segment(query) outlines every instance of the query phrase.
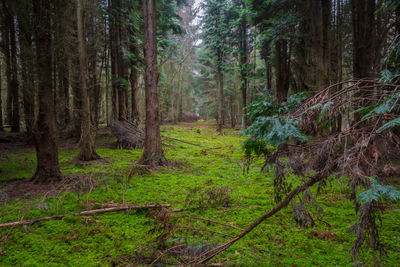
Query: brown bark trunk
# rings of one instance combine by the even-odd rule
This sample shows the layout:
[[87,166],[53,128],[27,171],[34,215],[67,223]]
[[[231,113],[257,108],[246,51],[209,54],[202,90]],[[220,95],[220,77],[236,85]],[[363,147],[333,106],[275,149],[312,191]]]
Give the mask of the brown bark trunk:
[[159,74],[157,64],[157,50],[156,27],[156,0],[149,0],[147,1],[142,1],[142,5],[144,22],[144,46],[145,68],[146,115],[145,128],[145,138],[144,151],[141,159],[141,163],[154,166],[164,165],[166,161],[162,150],[158,112],[159,110],[158,104],[157,89]]
[[375,32],[374,31],[375,26],[374,24],[375,18],[374,14],[375,10],[375,0],[351,0],[352,11],[353,27],[353,74],[355,78],[366,78],[375,76],[373,68],[374,62],[374,54],[378,51],[374,51]]
[[83,0],[76,0],[77,6],[77,20],[79,51],[80,81],[81,97],[82,101],[81,112],[81,123],[80,150],[78,157],[81,160],[88,161],[98,159],[99,157],[95,150],[94,138],[93,131],[90,118],[90,108],[88,92],[88,69],[86,53],[86,43],[84,33],[84,24],[83,20],[84,18],[83,14],[84,2]]
[[276,96],[278,103],[280,103],[286,100],[289,88],[289,72],[288,53],[287,40],[278,40],[275,44],[276,53],[275,54],[275,64],[276,92]]
[[0,62],[0,132],[3,132],[4,130],[3,121],[3,117],[2,100],[2,77],[1,64],[1,60]]
[[7,91],[7,104],[6,108],[7,112],[7,122],[11,127],[12,132],[20,132],[19,117],[19,104],[18,93],[19,89],[18,76],[17,62],[16,39],[16,35],[14,17],[10,12],[10,7],[3,0],[2,4],[3,10],[2,40],[3,38],[3,52],[5,57],[6,65]]
[[33,1],[33,9],[35,20],[35,33],[37,56],[37,61],[39,85],[39,114],[37,124],[37,132],[35,138],[35,145],[37,157],[37,169],[35,174],[32,179],[39,183],[45,183],[61,179],[61,175],[59,167],[58,154],[58,149],[55,140],[54,131],[55,133],[55,123],[53,99],[53,94],[52,81],[48,78],[52,76],[52,60],[50,52],[51,50],[51,14],[50,12],[51,0]]
[[[244,131],[247,125],[247,120],[247,113],[245,108],[247,105],[247,89],[248,81],[247,77],[248,73],[248,48],[247,25],[247,21],[245,16],[243,14],[240,24],[239,28],[240,38],[240,67],[241,83],[242,105],[242,116],[241,127]],[[244,11],[246,7],[244,2],[241,2]]]
[[34,72],[30,70],[34,64],[33,55],[32,38],[29,31],[27,29],[21,30],[24,23],[21,18],[20,20],[19,18],[18,23],[20,27],[19,41],[20,45],[20,54],[21,70],[22,82],[23,100],[23,104],[25,120],[26,130],[28,138],[28,142],[32,141],[32,136],[34,120],[34,101],[35,97],[34,76]]
[[20,132],[20,125],[19,102],[19,86],[18,77],[17,58],[16,35],[15,24],[14,19],[12,16],[10,19],[10,40],[11,58],[12,78],[11,82],[12,86],[12,113],[11,132]]
[[[217,119],[217,131],[221,133],[222,132],[223,120],[223,87],[224,85],[222,69],[220,66],[218,66],[217,71],[217,80],[218,84],[217,95],[218,108],[217,109],[218,118]],[[219,62],[222,64],[220,60]]]
[[131,93],[131,121],[137,123],[139,123],[140,119],[139,116],[137,99],[136,96],[138,88],[138,79],[139,77],[137,68],[134,66],[132,66],[131,69],[130,77]]

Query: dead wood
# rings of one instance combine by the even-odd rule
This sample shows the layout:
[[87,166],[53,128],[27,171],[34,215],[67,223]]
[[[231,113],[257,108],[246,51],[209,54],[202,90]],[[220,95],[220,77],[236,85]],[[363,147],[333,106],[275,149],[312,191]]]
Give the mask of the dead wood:
[[93,210],[89,210],[68,214],[57,215],[27,220],[18,221],[5,223],[0,224],[0,228],[14,226],[26,225],[30,225],[39,222],[53,220],[57,219],[61,219],[68,216],[85,216],[104,213],[109,212],[125,210],[151,209],[157,209],[165,207],[170,207],[170,205],[168,204],[150,204],[148,205],[137,205],[139,206],[132,205],[128,205],[113,207],[98,209]]
[[131,122],[125,120],[123,121],[117,121],[117,120],[113,122],[112,131],[113,135],[116,136],[117,140],[117,147],[119,148],[130,149],[141,148],[143,147],[144,139],[144,134],[143,132],[139,130],[137,125]]

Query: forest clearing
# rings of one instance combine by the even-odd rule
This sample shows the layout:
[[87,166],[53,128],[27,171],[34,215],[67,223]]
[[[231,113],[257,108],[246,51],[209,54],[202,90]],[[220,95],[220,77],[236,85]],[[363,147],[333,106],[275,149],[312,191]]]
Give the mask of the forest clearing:
[[0,266],[368,266],[400,266],[400,0],[0,0]]
[[[210,247],[228,240],[239,233],[237,229],[198,219],[195,217],[205,218],[244,229],[258,217],[275,205],[273,199],[273,169],[265,173],[259,172],[263,162],[260,158],[250,166],[248,173],[241,142],[245,140],[237,130],[225,129],[223,137],[215,132],[215,123],[197,123],[162,127],[163,134],[206,146],[198,147],[176,142],[169,142],[177,147],[166,147],[166,157],[181,164],[176,168],[166,168],[144,174],[135,174],[129,178],[129,172],[142,153],[138,150],[116,150],[111,146],[116,140],[108,131],[98,135],[98,151],[103,160],[83,164],[75,160],[79,149],[66,143],[60,150],[60,166],[63,174],[72,178],[84,174],[93,179],[92,184],[84,179],[53,187],[39,186],[32,192],[24,186],[23,178],[32,176],[35,170],[35,157],[33,149],[17,148],[3,154],[0,168],[4,177],[14,177],[18,179],[8,185],[4,191],[14,197],[0,208],[0,222],[15,221],[100,208],[109,205],[128,203],[132,205],[145,205],[150,203],[171,204],[170,210],[188,208],[188,210],[170,214],[161,220],[149,211],[123,211],[87,216],[70,217],[35,224],[26,227],[0,228],[1,236],[5,236],[1,243],[1,265],[83,265],[88,266],[113,264],[123,266],[131,263],[148,264],[160,257],[154,264],[179,264]],[[344,180],[334,182],[316,197],[321,213],[315,220],[317,224],[312,228],[298,227],[289,208],[270,218],[214,260],[229,265],[293,265],[304,266],[319,265],[340,266],[351,265],[351,258],[348,252],[352,245],[354,236],[348,229],[357,219],[352,202],[345,197],[348,192]],[[394,266],[400,261],[399,244],[399,219],[398,206],[388,205],[381,218],[384,222],[382,239],[388,247],[388,266]],[[173,247],[177,249],[163,255],[165,249]],[[299,182],[292,176],[290,180],[295,187]],[[200,229],[219,232],[206,232]]]

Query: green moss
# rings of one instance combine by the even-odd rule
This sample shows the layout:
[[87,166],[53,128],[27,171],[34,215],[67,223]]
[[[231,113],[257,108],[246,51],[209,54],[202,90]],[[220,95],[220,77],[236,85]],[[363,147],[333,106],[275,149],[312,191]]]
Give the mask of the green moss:
[[[120,203],[125,189],[125,201],[134,204],[159,203],[169,203],[175,208],[182,208],[187,195],[196,187],[207,189],[228,186],[231,202],[229,207],[218,207],[183,212],[185,214],[203,217],[245,228],[257,218],[274,206],[272,173],[259,173],[264,159],[259,159],[250,168],[247,174],[243,174],[244,156],[241,143],[246,139],[233,130],[225,130],[223,136],[219,135],[207,121],[198,123],[162,127],[162,134],[206,146],[210,149],[188,145],[171,140],[166,141],[178,147],[166,147],[165,155],[169,160],[186,163],[182,167],[175,169],[162,169],[145,176],[135,175],[129,182],[125,179],[135,161],[140,158],[142,150],[126,150],[101,147],[96,150],[105,160],[85,164],[77,163],[75,159],[78,153],[77,149],[60,150],[59,156],[62,172],[66,174],[85,174],[96,173],[95,177],[105,180],[90,194],[71,193],[45,198],[14,199],[0,205],[0,222],[4,222],[79,211],[89,208],[98,208],[101,203]],[[70,217],[13,229],[6,242],[0,243],[0,266],[89,266],[110,265],[114,262],[134,259],[138,248],[153,244],[156,237],[155,224],[144,211],[106,213],[88,217]],[[357,219],[352,202],[348,201],[344,195],[346,190],[333,181],[331,186],[316,198],[324,210],[314,229],[301,229],[295,223],[290,208],[285,209],[259,226],[215,259],[233,265],[256,266],[350,266],[352,258],[348,252],[355,236],[348,229]],[[383,216],[382,240],[387,248],[386,266],[400,265],[400,217],[397,206],[388,205]],[[1,175],[0,182],[16,178],[21,179],[31,177],[35,170],[35,155],[34,151],[21,153],[8,153],[0,162]],[[173,237],[195,245],[223,243],[227,237],[205,233],[192,234],[181,232]],[[234,235],[239,231],[198,220],[186,220],[179,223],[190,223],[193,227],[206,228]],[[102,136],[96,141],[99,145],[113,140],[108,136]],[[325,240],[316,234],[322,232],[333,233],[333,237]],[[9,234],[9,229],[1,228],[0,237]],[[294,184],[298,183],[295,177],[290,177]]]

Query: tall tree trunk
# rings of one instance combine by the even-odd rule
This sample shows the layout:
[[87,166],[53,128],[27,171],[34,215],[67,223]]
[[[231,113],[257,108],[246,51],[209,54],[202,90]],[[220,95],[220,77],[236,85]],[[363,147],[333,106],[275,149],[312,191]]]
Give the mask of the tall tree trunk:
[[33,1],[33,9],[35,20],[35,39],[37,54],[37,59],[39,86],[39,114],[37,124],[37,129],[35,137],[35,144],[37,159],[37,169],[33,178],[34,182],[45,183],[61,179],[61,175],[59,167],[58,154],[58,149],[55,140],[55,121],[53,99],[53,91],[51,78],[52,76],[52,60],[50,52],[51,50],[51,13],[50,8],[51,4],[50,0]]
[[352,11],[353,27],[353,74],[355,78],[366,78],[375,76],[373,68],[374,64],[374,54],[378,51],[374,51],[375,33],[375,27],[374,23],[375,19],[375,0],[351,0]]
[[24,23],[22,20],[17,20],[20,27],[19,41],[20,45],[20,52],[21,72],[22,80],[23,102],[26,130],[29,141],[28,142],[32,141],[32,136],[34,124],[34,103],[35,95],[34,76],[34,72],[30,70],[34,64],[33,55],[32,37],[30,33],[27,29],[21,30]]
[[99,157],[95,150],[94,139],[90,117],[90,108],[88,92],[88,65],[86,54],[86,40],[84,34],[84,25],[83,18],[84,20],[83,12],[84,4],[83,0],[76,0],[77,6],[77,21],[79,50],[80,82],[82,104],[81,109],[81,127],[80,148],[80,152],[78,156],[80,160],[88,161],[98,159]]
[[[219,66],[217,68],[217,80],[218,84],[217,95],[217,100],[218,104],[217,111],[218,116],[217,121],[217,131],[221,133],[222,133],[223,119],[223,95],[224,79],[223,75],[222,68],[223,67]],[[218,62],[221,64],[222,64],[222,62]]]
[[136,94],[137,94],[138,86],[138,81],[139,77],[137,68],[135,67],[137,66],[132,66],[131,69],[130,75],[131,95],[131,121],[135,123],[139,123],[140,119],[139,116],[137,99]]
[[289,59],[288,52],[288,46],[286,40],[277,40],[275,44],[275,48],[276,52],[275,55],[275,65],[276,87],[276,96],[278,103],[280,103],[286,100],[289,88],[289,68],[288,57]]
[[109,13],[113,16],[109,16],[109,35],[110,47],[111,69],[111,74],[112,94],[111,99],[112,97],[112,120],[118,120],[119,115],[118,94],[117,66],[116,60],[118,52],[118,48],[116,43],[117,35],[117,21],[115,13],[115,6],[114,1],[108,0],[108,5]]
[[17,62],[16,39],[16,35],[14,17],[11,13],[11,9],[10,8],[5,1],[2,1],[3,13],[2,37],[3,45],[3,53],[5,57],[6,68],[7,88],[7,101],[6,105],[7,115],[7,122],[11,127],[11,132],[19,132],[20,128],[19,121],[19,102],[18,95],[19,91],[18,76]]
[[11,58],[12,78],[11,82],[12,90],[12,113],[11,132],[20,132],[20,126],[19,103],[19,84],[18,79],[17,56],[16,33],[14,18],[10,16],[10,40]]
[[[248,72],[248,47],[247,24],[247,20],[245,15],[242,16],[239,27],[240,57],[240,69],[241,83],[242,105],[242,117],[241,126],[242,130],[245,130],[247,123],[247,113],[245,108],[247,105],[247,92],[248,78],[247,80]],[[242,8],[245,10],[246,6],[244,1],[241,1]]]
[[1,60],[0,62],[0,132],[3,132],[4,131],[3,120],[3,116],[2,99],[2,77],[1,64]]
[[157,64],[157,49],[156,26],[156,0],[150,0],[146,1],[142,1],[142,5],[144,22],[144,46],[145,68],[146,115],[145,128],[145,138],[144,151],[140,162],[147,165],[156,166],[164,165],[166,161],[163,153],[161,141],[159,119],[159,112],[157,92],[157,87],[159,75]]

